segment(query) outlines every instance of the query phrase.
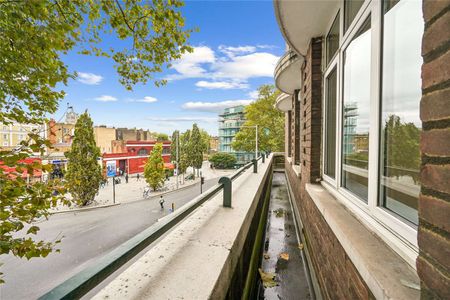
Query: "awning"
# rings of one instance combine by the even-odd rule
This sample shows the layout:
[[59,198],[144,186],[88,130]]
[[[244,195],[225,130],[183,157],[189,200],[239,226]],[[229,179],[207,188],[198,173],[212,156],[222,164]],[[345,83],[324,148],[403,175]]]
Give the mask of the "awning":
[[175,169],[175,166],[171,163],[164,163],[164,167],[167,169],[171,169],[169,170]]

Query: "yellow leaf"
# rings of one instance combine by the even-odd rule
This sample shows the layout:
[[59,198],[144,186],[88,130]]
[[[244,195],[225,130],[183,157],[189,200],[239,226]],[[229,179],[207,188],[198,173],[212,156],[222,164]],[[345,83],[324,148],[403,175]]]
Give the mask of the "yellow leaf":
[[280,258],[287,261],[289,260],[289,254],[284,252],[280,254]]
[[260,267],[258,270],[261,277],[261,279],[265,288],[270,288],[278,285],[276,281],[274,280],[276,275],[274,273],[266,272],[268,273],[264,272]]

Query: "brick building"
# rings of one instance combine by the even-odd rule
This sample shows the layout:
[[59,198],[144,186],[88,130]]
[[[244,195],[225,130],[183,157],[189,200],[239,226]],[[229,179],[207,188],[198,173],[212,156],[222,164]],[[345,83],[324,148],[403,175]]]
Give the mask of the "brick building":
[[[165,168],[172,169],[175,167],[170,163],[171,159],[170,151],[171,141],[158,142],[154,141],[127,141],[120,144],[123,150],[121,153],[103,153],[102,160],[103,169],[106,170],[107,164],[113,163],[117,171],[115,175],[126,174],[124,173],[132,174],[141,173],[144,171],[144,167],[149,155],[156,143],[162,143],[163,147],[162,156],[165,164]],[[118,143],[113,143],[114,145]]]
[[274,76],[277,87],[283,92],[275,105],[286,114],[286,172],[316,292],[326,299],[450,299],[450,1],[374,1],[294,1],[274,0],[276,18],[287,45],[286,54],[278,61]]
[[98,126],[94,126],[94,136],[97,147],[99,147],[101,153],[112,153],[112,144],[114,140],[115,142],[116,136],[116,129],[112,127],[109,127],[102,125]]

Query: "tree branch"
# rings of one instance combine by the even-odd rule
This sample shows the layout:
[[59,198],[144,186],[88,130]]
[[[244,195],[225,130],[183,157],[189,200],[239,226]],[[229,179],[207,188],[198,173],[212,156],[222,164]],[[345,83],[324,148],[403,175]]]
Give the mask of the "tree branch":
[[115,2],[117,5],[122,15],[124,21],[126,25],[129,29],[131,32],[135,33],[134,27],[133,29],[128,22],[128,19],[127,19],[125,14],[119,1],[117,0],[115,0]]

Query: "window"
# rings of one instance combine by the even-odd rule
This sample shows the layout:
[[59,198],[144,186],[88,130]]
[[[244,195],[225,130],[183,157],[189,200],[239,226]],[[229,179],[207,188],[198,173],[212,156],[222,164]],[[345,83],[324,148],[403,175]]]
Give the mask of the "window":
[[344,32],[347,32],[347,30],[359,11],[362,6],[364,2],[364,0],[344,0]]
[[141,156],[148,155],[148,151],[144,148],[140,148],[142,149],[139,149],[137,155]]
[[325,127],[325,154],[324,173],[334,179],[335,177],[336,151],[336,118],[337,76],[337,71],[335,66],[328,75],[326,79],[326,98]]
[[346,188],[366,202],[368,199],[368,182],[369,130],[370,85],[371,42],[370,16],[361,27],[345,50],[344,54],[343,95],[343,112],[342,163],[342,186]]
[[421,97],[421,68],[422,62],[421,51],[421,41],[423,33],[423,24],[421,3],[417,1],[385,1],[383,7],[384,19],[383,17],[382,78],[380,137],[380,154],[379,197],[380,205],[406,219],[414,224],[418,225],[418,198],[420,190],[419,173],[421,161],[419,144],[421,131],[421,123],[419,115],[419,105]]
[[[336,11],[337,18],[333,20],[326,38],[324,62],[323,113],[323,151],[322,161],[323,185],[339,199],[368,226],[412,264],[417,254],[418,195],[420,191],[419,172],[421,160],[419,144],[422,129],[419,114],[421,94],[421,45],[424,25],[421,1],[395,0],[371,1],[344,1]],[[340,31],[345,33],[344,37],[337,40],[338,46],[333,55],[332,32],[337,32],[334,24],[342,24]]]
[[7,134],[3,134],[3,138],[4,140],[8,140],[9,135]]
[[326,37],[326,64],[328,65],[333,57],[337,51],[339,47],[339,13],[338,13],[333,23],[329,32]]

